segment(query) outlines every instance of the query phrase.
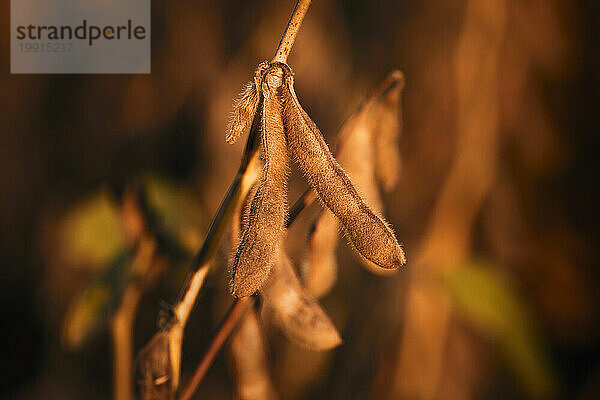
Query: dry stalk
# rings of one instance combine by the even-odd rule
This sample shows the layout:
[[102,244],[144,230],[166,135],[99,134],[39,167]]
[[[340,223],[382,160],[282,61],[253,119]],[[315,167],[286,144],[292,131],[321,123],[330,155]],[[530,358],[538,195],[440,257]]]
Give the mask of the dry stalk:
[[272,62],[280,62],[285,63],[293,46],[297,34],[300,28],[306,13],[311,3],[311,0],[298,0],[278,46],[274,58],[273,56]]
[[198,365],[191,379],[183,390],[179,400],[189,400],[191,399],[215,357],[227,338],[243,315],[247,309],[253,302],[251,297],[244,297],[236,299],[218,329],[207,351]]

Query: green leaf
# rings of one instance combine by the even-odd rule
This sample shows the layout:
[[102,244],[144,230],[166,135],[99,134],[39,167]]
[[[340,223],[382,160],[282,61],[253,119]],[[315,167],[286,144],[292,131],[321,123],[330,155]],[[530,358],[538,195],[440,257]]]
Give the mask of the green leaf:
[[109,316],[119,303],[131,267],[132,255],[128,253],[123,252],[112,261],[102,274],[74,299],[64,317],[61,335],[63,344],[68,348],[74,350],[78,349],[105,325]]
[[535,398],[547,398],[556,392],[556,383],[552,367],[548,361],[538,336],[535,332],[533,320],[521,298],[514,291],[503,276],[486,264],[473,262],[469,265],[464,266],[447,275],[445,281],[458,309],[463,312],[468,320],[499,343],[506,361],[508,365],[523,384],[529,395]]
[[188,253],[192,254],[197,251],[201,243],[203,237],[201,233],[204,222],[204,216],[198,201],[193,194],[186,190],[179,188],[167,181],[152,175],[147,175],[144,180],[147,196],[150,205],[160,219],[161,227],[162,225],[168,234],[176,239],[180,246],[187,250]]
[[62,256],[67,265],[75,267],[105,267],[109,262],[124,246],[124,239],[121,227],[118,207],[106,188],[102,189],[88,197],[71,208],[59,222],[59,240]]

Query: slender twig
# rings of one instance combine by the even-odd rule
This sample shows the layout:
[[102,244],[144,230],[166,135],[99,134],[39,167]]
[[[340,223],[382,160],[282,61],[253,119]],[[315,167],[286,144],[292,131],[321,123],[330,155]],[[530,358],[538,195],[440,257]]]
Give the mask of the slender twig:
[[292,223],[299,214],[306,208],[311,205],[316,198],[316,192],[311,188],[309,188],[298,198],[294,204],[290,209],[286,221],[286,228],[289,228]]
[[311,0],[298,0],[290,18],[288,24],[276,51],[275,55],[272,60],[274,62],[286,62],[296,37],[305,15],[311,3]]
[[[216,355],[233,329],[244,314],[245,313],[235,311],[236,307],[242,307],[239,302],[243,299],[244,309],[255,302],[253,297],[243,297],[235,300],[228,312],[225,316],[210,344],[208,349],[199,363],[193,377],[184,390],[180,400],[191,398],[191,396],[201,381],[210,366]],[[302,203],[304,201],[311,201],[315,199],[309,195],[313,191],[308,191],[298,199],[296,203]],[[289,228],[299,214],[302,209],[301,207],[298,212],[289,216],[285,227]],[[185,397],[190,390],[189,397]]]
[[215,335],[207,351],[195,370],[194,374],[183,391],[180,400],[190,400],[209,368],[218,352],[228,337],[253,301],[253,297],[243,297],[235,300],[231,307],[224,318]]

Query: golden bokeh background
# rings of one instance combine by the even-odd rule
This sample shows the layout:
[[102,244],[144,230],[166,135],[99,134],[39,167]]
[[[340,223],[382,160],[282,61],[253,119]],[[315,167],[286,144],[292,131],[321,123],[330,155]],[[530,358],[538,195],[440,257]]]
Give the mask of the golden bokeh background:
[[[338,246],[340,272],[335,289],[321,301],[345,341],[332,352],[318,353],[303,350],[267,324],[271,379],[281,399],[441,399],[558,398],[591,399],[600,397],[600,357],[597,150],[599,127],[598,6],[595,2],[546,0],[313,1],[288,61],[294,70],[297,94],[329,143],[360,101],[393,69],[403,70],[406,84],[402,94],[403,131],[400,140],[402,167],[398,186],[383,198],[385,214],[408,252],[408,267],[390,276],[375,276],[361,268],[346,245]],[[152,206],[189,252],[198,248],[238,166],[245,140],[232,146],[223,141],[233,101],[260,61],[271,58],[293,7],[293,1],[152,1],[152,73],[148,75],[9,75],[9,29],[1,30],[0,173],[2,363],[0,396],[13,399],[103,399],[112,397],[112,360],[108,321],[123,285],[118,262],[126,262],[127,233],[121,229],[117,197],[130,182],[143,180]],[[192,315],[183,344],[182,381],[191,376],[227,306],[227,246],[222,247]],[[154,334],[161,300],[174,302],[182,283],[186,262],[178,260],[144,293],[135,322],[134,351],[140,350]],[[198,390],[198,398],[232,398],[236,386],[227,349],[221,352]],[[320,207],[313,204],[290,230],[289,254],[300,265],[309,227]],[[291,203],[307,188],[296,170],[289,181]],[[0,13],[9,21],[9,3],[4,1]],[[76,306],[82,293],[88,293],[83,307]]]

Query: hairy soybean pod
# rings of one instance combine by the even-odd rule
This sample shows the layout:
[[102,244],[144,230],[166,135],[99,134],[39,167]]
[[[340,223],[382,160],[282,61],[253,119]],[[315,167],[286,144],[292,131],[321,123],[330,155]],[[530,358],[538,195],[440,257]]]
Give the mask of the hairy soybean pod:
[[284,332],[292,341],[309,349],[317,351],[328,350],[341,344],[342,340],[335,326],[321,307],[318,302],[309,297],[303,290],[298,278],[295,273],[294,268],[283,247],[279,252],[280,258],[267,282],[261,291],[265,299],[265,304],[273,310],[277,322]]
[[256,69],[254,80],[246,84],[242,92],[236,101],[233,108],[232,118],[226,136],[226,143],[234,144],[240,136],[250,128],[260,100],[261,82],[262,76],[269,63],[263,62]]
[[234,296],[239,297],[251,295],[261,287],[268,277],[275,261],[279,259],[278,252],[285,233],[284,223],[287,212],[287,172],[288,174],[286,140],[283,127],[281,104],[278,93],[282,84],[283,72],[279,66],[273,65],[265,73],[262,82],[263,105],[262,126],[262,147],[264,162],[263,170],[258,187],[250,205],[247,223],[233,260],[232,273],[232,292]]
[[333,157],[318,128],[302,108],[295,94],[292,74],[288,66],[286,70],[285,81],[283,86],[284,106],[284,121],[288,143],[290,149],[312,188],[317,192],[322,201],[336,216],[344,227],[350,240],[358,252],[364,257],[378,266],[388,269],[395,269],[405,264],[405,256],[402,248],[396,239],[390,227],[367,206],[346,174]]

